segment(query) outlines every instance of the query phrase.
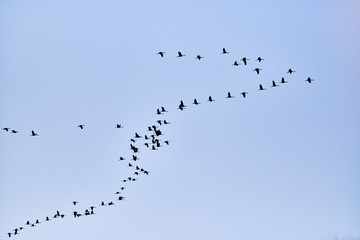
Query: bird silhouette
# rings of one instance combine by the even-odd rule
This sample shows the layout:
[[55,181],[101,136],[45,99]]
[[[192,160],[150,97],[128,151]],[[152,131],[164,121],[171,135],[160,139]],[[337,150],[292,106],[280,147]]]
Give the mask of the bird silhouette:
[[208,101],[211,102],[212,102],[216,100],[213,100],[211,96],[209,96]]
[[242,62],[243,60],[244,65],[247,65],[247,60],[250,60],[245,57],[243,59],[242,57]]
[[82,124],[77,126],[78,127],[81,129],[83,129],[85,125]]
[[282,77],[280,83],[284,84],[287,83],[289,82],[287,81],[285,81],[284,77]]
[[234,96],[231,96],[231,93],[229,91],[226,98],[234,98]]
[[167,111],[166,111],[164,107],[161,107],[161,112],[169,112]]
[[196,105],[201,104],[196,100],[198,99],[194,99],[193,105],[194,104]]
[[234,61],[233,66],[239,66],[240,64],[236,61]]
[[261,72],[259,71],[263,69],[256,68],[252,71],[256,71],[257,75],[258,74]]
[[141,138],[143,136],[140,136],[136,131],[135,133],[135,138]]
[[243,97],[244,99],[248,93],[249,92],[243,92],[241,93]]
[[224,47],[222,50],[222,54],[229,54],[229,51],[228,53]]
[[305,81],[308,81],[306,82],[310,83],[315,80],[313,78],[312,80],[309,76]]
[[6,127],[1,129],[5,131],[7,132],[11,129]]
[[78,202],[76,201],[74,201],[72,202],[75,207]]
[[117,123],[116,128],[122,128],[124,127],[120,124],[118,124]]
[[168,146],[170,141],[169,140],[165,140],[164,143],[166,143]]
[[159,110],[161,109],[157,109],[157,113],[155,114],[160,115],[163,113]]
[[262,60],[265,60],[260,57],[258,57],[257,60],[259,62],[264,61]]
[[272,81],[272,86],[270,87],[278,87],[280,85],[276,85],[275,81]]
[[294,71],[290,68],[287,73],[292,74],[294,72],[296,71]]
[[164,52],[161,51],[156,54],[159,55],[162,57],[164,57],[165,52]]
[[163,121],[163,122],[165,125],[170,124],[172,124],[166,120]]
[[39,135],[32,130],[31,136],[37,136]]
[[126,159],[123,157],[119,157],[119,161],[122,161]]
[[259,89],[257,90],[265,90],[267,89],[263,88],[261,84],[259,84]]
[[183,55],[179,50],[177,58],[186,56],[187,55]]
[[19,132],[15,130],[11,130],[12,133],[17,133]]
[[204,58],[202,56],[198,55],[197,56],[195,59],[201,60],[201,58]]

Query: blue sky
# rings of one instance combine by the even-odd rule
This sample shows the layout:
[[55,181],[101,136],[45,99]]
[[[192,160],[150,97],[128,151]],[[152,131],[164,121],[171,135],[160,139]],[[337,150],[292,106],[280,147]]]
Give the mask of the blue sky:
[[[116,239],[120,238],[135,239],[241,239],[360,239],[360,211],[360,145],[360,102],[358,74],[360,32],[359,1],[353,1],[138,1],[19,1],[0,1],[0,126],[18,130],[18,135],[0,131],[0,239],[8,238],[6,234],[30,221],[44,221],[46,216],[52,216],[59,210],[67,215],[63,220],[57,219],[20,231],[19,239]],[[162,140],[170,140],[170,145],[153,152],[141,147],[138,164],[150,172],[149,176],[139,176],[139,181],[126,184],[125,201],[109,207],[96,206],[96,215],[74,219],[70,212],[117,199],[114,193],[123,185],[121,180],[134,173],[124,162],[117,161],[120,155],[130,159],[129,139],[136,133],[146,134],[146,129],[160,119],[167,119],[172,124],[162,127]],[[289,83],[276,88],[270,88],[272,80],[279,82],[283,76]],[[244,57],[250,58],[248,65],[232,66],[233,62]],[[169,111],[159,118],[155,113],[162,105]],[[177,108],[181,99],[189,107],[182,112]],[[234,95],[235,99],[225,99],[228,90]],[[266,87],[267,91],[257,91],[259,83]],[[245,100],[239,94],[244,91],[250,92]],[[155,54],[160,51],[166,51],[164,59]],[[185,58],[176,58],[178,50],[185,54]],[[316,80],[310,84],[304,82],[308,76]],[[197,106],[190,104],[195,97],[201,104]],[[260,56],[266,60],[259,64],[254,60]],[[206,101],[209,95],[216,99],[212,104]],[[289,68],[295,69],[296,74],[285,74]],[[225,55],[220,54],[223,46],[230,52]],[[124,124],[124,129],[115,129],[116,123]],[[259,75],[252,70],[257,67],[263,69]],[[201,61],[195,60],[197,53],[204,57]],[[78,124],[85,124],[85,130],[77,129]],[[40,134],[31,138],[31,129]],[[71,203],[75,200],[80,203],[75,208]]]

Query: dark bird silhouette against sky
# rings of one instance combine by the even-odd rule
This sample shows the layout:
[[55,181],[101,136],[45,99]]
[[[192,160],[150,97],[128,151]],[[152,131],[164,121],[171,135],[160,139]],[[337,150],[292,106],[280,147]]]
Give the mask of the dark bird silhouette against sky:
[[164,57],[165,52],[164,52],[161,51],[156,54],[159,55],[162,57]]

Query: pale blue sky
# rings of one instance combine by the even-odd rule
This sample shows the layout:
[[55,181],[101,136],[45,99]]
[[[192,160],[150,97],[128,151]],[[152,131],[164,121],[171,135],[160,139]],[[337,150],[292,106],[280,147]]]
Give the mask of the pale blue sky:
[[[6,233],[31,221],[55,215],[57,209],[68,215],[62,220],[55,220],[21,231],[17,239],[171,239],[326,240],[343,239],[352,240],[360,238],[360,102],[358,69],[360,53],[360,1],[354,1],[138,1],[40,1],[2,0],[0,4],[0,126],[18,130],[18,135],[0,131],[0,239],[8,238]],[[124,163],[116,161],[120,155],[130,158],[129,139],[137,132],[144,135],[148,125],[153,125],[159,118],[155,113],[161,105],[170,111],[160,118],[172,123],[162,128],[163,138],[171,141],[169,146],[156,151],[140,150],[138,164],[150,171],[149,176],[139,176],[139,181],[127,185],[124,202],[116,202],[115,206],[96,209],[96,215],[75,219],[70,215],[73,210],[83,210],[93,204],[114,201],[122,179],[133,173]],[[270,88],[271,80],[279,81],[284,76],[289,83],[278,88]],[[248,66],[232,66],[233,62],[244,57],[250,58]],[[183,113],[176,108],[181,99],[189,106]],[[311,85],[305,82],[307,76],[316,79]],[[228,90],[234,95],[235,99],[225,99]],[[250,92],[245,100],[239,95],[242,91]],[[166,51],[164,59],[155,54],[159,51]],[[257,67],[263,69],[259,76],[252,70]],[[210,94],[216,101],[212,103],[205,102]],[[185,58],[176,58],[178,50],[185,54]],[[290,67],[296,71],[294,75],[285,74]],[[260,83],[269,90],[256,91]],[[191,104],[196,97],[202,105],[195,106]],[[39,137],[30,137],[32,128],[38,133]],[[223,47],[230,51],[228,55],[220,54]],[[115,129],[116,122],[123,124],[123,129]],[[265,59],[261,64],[254,61],[260,56]],[[79,207],[72,207],[73,200],[79,201]],[[195,60],[197,53],[204,57],[201,61]],[[85,124],[85,130],[77,129],[78,124]]]

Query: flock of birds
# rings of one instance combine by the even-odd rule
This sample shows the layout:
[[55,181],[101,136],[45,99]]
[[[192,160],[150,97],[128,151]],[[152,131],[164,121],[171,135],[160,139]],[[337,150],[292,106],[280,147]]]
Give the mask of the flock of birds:
[[[170,141],[162,139],[164,135],[163,132],[163,127],[172,123],[165,119],[163,120],[158,120],[149,126],[147,128],[144,134],[140,135],[139,133],[135,132],[133,137],[129,140],[131,153],[129,157],[120,156],[118,161],[125,162],[125,166],[133,170],[130,175],[122,180],[123,186],[120,186],[119,190],[114,193],[115,197],[111,200],[105,201],[89,206],[85,209],[81,210],[75,210],[70,215],[76,218],[95,215],[95,208],[100,207],[107,207],[115,205],[115,201],[124,201],[125,199],[124,193],[126,189],[125,184],[131,182],[136,182],[141,175],[149,175],[149,171],[141,167],[138,163],[139,158],[138,156],[141,146],[145,146],[148,150],[157,150],[170,144]],[[28,220],[21,226],[7,233],[8,237],[11,237],[17,235],[27,227],[35,227],[44,222],[54,221],[56,219],[62,219],[69,215],[58,210],[55,212],[45,217],[41,220],[37,219],[32,221]],[[284,84],[288,83],[283,76],[278,84],[273,80],[271,87],[279,87],[279,84]],[[168,111],[163,107],[161,107],[156,109],[156,115],[165,115]],[[19,131],[4,126],[3,131],[15,134],[19,133]],[[180,100],[180,103],[177,108],[182,111],[186,109],[188,106],[184,104],[183,100]],[[229,92],[223,97],[229,99],[236,97]],[[248,64],[249,59],[245,57],[241,59],[241,60],[244,65]],[[32,129],[30,136],[34,137],[40,135],[33,130]],[[240,92],[241,96],[245,99],[248,94],[248,92]],[[207,100],[210,103],[216,100],[210,95]],[[194,105],[198,105],[201,103],[195,98],[192,103]],[[115,129],[122,129],[124,126],[120,124],[116,124]],[[84,131],[85,125],[81,124],[76,127]],[[157,53],[157,54],[164,58],[165,52],[161,51]],[[262,69],[256,67],[254,70],[258,75]],[[230,54],[223,47],[221,54]],[[260,83],[258,90],[267,90]],[[291,74],[296,72],[290,68],[286,73]],[[309,77],[305,81],[309,83],[315,81]],[[178,58],[187,56],[179,52],[178,52]],[[75,207],[79,204],[76,200],[71,203]],[[197,55],[195,59],[201,60],[204,57]],[[256,61],[261,62],[265,59],[258,57]],[[235,61],[232,66],[237,66],[241,63]]]

